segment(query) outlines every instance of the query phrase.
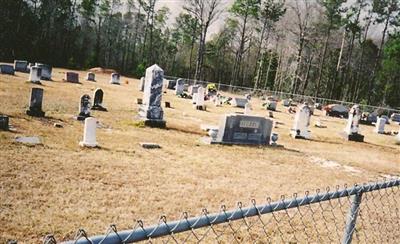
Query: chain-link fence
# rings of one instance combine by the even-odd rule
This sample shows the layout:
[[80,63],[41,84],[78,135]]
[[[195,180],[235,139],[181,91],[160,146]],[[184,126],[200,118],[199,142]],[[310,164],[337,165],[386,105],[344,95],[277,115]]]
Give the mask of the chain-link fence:
[[[216,84],[218,91],[223,92],[227,92],[238,95],[252,94],[252,96],[261,97],[266,97],[273,96],[280,100],[287,99],[292,99],[297,102],[307,100],[311,100],[315,102],[323,105],[334,104],[340,104],[349,107],[353,106],[355,102],[350,102],[318,97],[309,96],[298,94],[288,93],[280,91],[276,91],[261,89],[256,89],[247,87],[237,86],[233,86],[225,84],[209,82],[207,81],[201,81],[189,79],[170,76],[165,76],[165,79],[172,80],[183,79],[188,86],[196,84],[206,86],[211,83]],[[389,116],[394,113],[400,113],[400,110],[386,107],[381,107],[369,105],[360,104],[361,110],[364,112],[373,112],[379,109],[379,114],[383,114]]]
[[[274,202],[268,198],[266,203],[259,205],[253,199],[250,205],[245,207],[242,203],[238,203],[236,210],[228,210],[222,205],[220,213],[210,214],[205,208],[199,217],[189,217],[189,213],[184,213],[179,221],[168,221],[165,216],[161,217],[158,224],[146,227],[142,221],[137,221],[136,225],[130,230],[118,231],[115,225],[111,226],[105,235],[91,237],[82,229],[78,231],[74,240],[66,243],[102,243],[106,244],[117,243],[149,242],[162,243],[300,243],[367,243],[399,243],[400,239],[400,178],[350,187],[332,189],[328,188],[324,191],[318,190],[314,193],[306,192],[304,196],[300,197],[295,194],[288,199],[282,196],[280,200]],[[43,242],[48,244],[57,242],[53,236],[47,236]]]

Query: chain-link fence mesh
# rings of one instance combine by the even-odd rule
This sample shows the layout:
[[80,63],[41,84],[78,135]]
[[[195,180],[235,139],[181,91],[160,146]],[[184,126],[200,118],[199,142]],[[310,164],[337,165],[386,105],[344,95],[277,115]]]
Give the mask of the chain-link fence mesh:
[[[189,217],[189,213],[184,213],[179,221],[168,221],[166,217],[162,216],[158,224],[146,227],[140,220],[132,230],[118,231],[115,225],[111,226],[105,235],[101,236],[89,237],[83,229],[79,230],[74,240],[68,243],[130,243],[134,242],[169,243],[304,243],[365,243],[399,243],[400,239],[400,178],[385,181],[346,188],[327,189],[323,191],[318,190],[314,193],[306,192],[304,196],[300,197],[296,194],[288,198],[283,197],[278,201],[273,202],[269,197],[266,203],[259,205],[253,200],[246,206],[239,202],[235,210],[228,210],[222,205],[220,213],[210,214],[205,208],[199,217]],[[44,243],[56,243],[54,236],[46,236]]]

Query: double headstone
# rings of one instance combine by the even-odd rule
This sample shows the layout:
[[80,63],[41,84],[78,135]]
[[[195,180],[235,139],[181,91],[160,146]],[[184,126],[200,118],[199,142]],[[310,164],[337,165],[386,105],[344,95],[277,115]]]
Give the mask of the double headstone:
[[86,119],[87,118],[91,116],[90,113],[91,104],[90,100],[90,96],[86,94],[81,97],[79,107],[79,113],[77,117],[77,120],[81,120],[81,121]]
[[93,103],[92,110],[107,111],[107,109],[103,107],[103,97],[104,93],[102,89],[96,89],[94,93],[94,101]]
[[41,88],[32,88],[29,108],[26,112],[27,115],[38,117],[44,117],[45,113],[46,112],[42,111],[43,93],[43,89]]
[[85,119],[84,132],[83,141],[79,142],[80,146],[87,147],[97,147],[96,134],[97,120],[94,118],[89,117]]
[[92,72],[88,72],[87,75],[86,80],[89,81],[94,81],[92,82],[96,81],[95,78],[95,74]]
[[66,72],[65,79],[67,82],[74,83],[79,83],[79,74],[74,72]]
[[111,76],[110,83],[113,84],[119,85],[120,83],[120,74],[116,73],[112,73]]
[[30,69],[29,81],[33,83],[40,84],[40,82],[42,70],[41,68],[36,66],[32,66]]
[[295,119],[293,127],[291,130],[291,136],[294,138],[299,139],[297,138],[305,139],[309,139],[311,136],[310,132],[308,128],[310,124],[311,111],[308,105],[304,104],[299,106],[295,116]]
[[0,130],[8,131],[9,129],[9,117],[5,115],[0,115]]
[[158,127],[163,128],[167,125],[163,117],[163,111],[161,106],[164,72],[158,65],[154,64],[154,65],[146,69],[145,79],[145,83],[143,99],[143,104],[139,108],[139,115],[146,125],[154,127]]
[[374,131],[375,133],[384,134],[385,130],[384,130],[386,122],[386,119],[381,117],[377,119]]
[[14,69],[15,71],[27,73],[29,71],[28,66],[28,62],[26,61],[19,60],[15,60],[14,63]]
[[344,138],[351,141],[363,142],[364,140],[364,136],[360,134],[359,133],[359,122],[361,118],[361,113],[359,105],[355,105],[350,109],[347,124],[344,131]]
[[273,126],[272,120],[263,117],[247,115],[233,114],[225,115],[222,119],[219,126],[218,133],[215,139],[211,141],[211,143],[226,144],[238,144],[261,145],[269,145]]
[[185,81],[183,79],[179,78],[176,82],[175,89],[175,95],[180,95],[184,93]]
[[15,73],[14,67],[11,65],[4,64],[0,64],[0,74],[3,74],[14,75]]
[[195,106],[197,110],[206,110],[205,106],[204,93],[204,89],[201,85],[198,89],[197,93],[194,94],[196,99],[195,102]]
[[145,77],[141,77],[139,84],[139,91],[143,92],[144,91],[145,83]]
[[41,75],[41,79],[44,80],[51,80],[52,78],[52,67],[49,65],[38,63],[35,64],[37,65],[34,65],[42,69]]
[[236,97],[232,99],[231,104],[231,105],[235,107],[244,108],[246,104],[248,101],[248,99],[244,98],[240,98]]

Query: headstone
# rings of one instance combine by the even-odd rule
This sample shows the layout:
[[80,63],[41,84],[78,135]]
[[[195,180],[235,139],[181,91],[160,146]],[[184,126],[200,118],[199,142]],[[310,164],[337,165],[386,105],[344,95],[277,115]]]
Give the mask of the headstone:
[[145,78],[143,77],[141,77],[139,85],[139,90],[143,92],[144,90],[145,82]]
[[96,134],[97,121],[95,118],[89,117],[85,119],[84,132],[83,141],[80,142],[79,145],[85,147],[97,147]]
[[197,92],[193,94],[192,95],[192,104],[196,104],[197,98],[198,93]]
[[273,123],[272,120],[263,117],[247,115],[234,114],[230,114],[224,116],[221,121],[219,126],[218,133],[215,139],[211,141],[211,143],[224,144],[237,144],[260,145],[269,145],[271,136]]
[[20,72],[24,72],[24,73],[28,72],[28,62],[26,61],[19,60],[15,60],[14,63],[14,70]]
[[308,105],[304,104],[298,107],[295,117],[295,119],[293,127],[291,131],[291,135],[292,137],[297,139],[299,138],[304,139],[308,139],[311,137],[310,132],[308,129],[310,122],[311,111]]
[[79,83],[79,74],[74,72],[66,72],[65,79],[68,82],[75,83]]
[[51,80],[52,78],[52,67],[49,65],[38,63],[35,64],[37,65],[34,65],[42,69],[41,75],[41,79],[44,80]]
[[185,81],[183,79],[179,78],[176,82],[175,89],[175,95],[182,95],[180,94],[184,93],[184,91]]
[[176,85],[176,82],[178,81],[174,80],[168,80],[167,83],[168,81],[167,85],[167,89],[174,90]]
[[44,117],[45,113],[46,112],[42,111],[43,93],[43,89],[41,88],[32,88],[31,93],[29,109],[26,112],[27,115],[38,117]]
[[245,94],[244,96],[249,102],[251,99],[251,94]]
[[93,72],[89,72],[88,71],[86,80],[89,81],[94,81],[92,82],[96,81],[95,78],[95,74]]
[[4,64],[0,64],[0,74],[3,74],[14,75],[15,73],[14,67],[11,65]]
[[199,89],[200,85],[191,85],[193,86],[189,86],[188,91],[189,94],[192,95],[193,95],[193,94],[198,92],[198,87]]
[[204,93],[204,89],[201,85],[198,89],[197,93],[196,94],[195,106],[197,110],[206,110],[205,107]]
[[400,128],[396,137],[396,144],[400,145]]
[[213,99],[214,99],[214,105],[217,107],[222,106],[222,102],[219,95],[215,95]]
[[277,102],[275,101],[269,100],[267,103],[267,107],[266,105],[267,110],[276,111],[277,106]]
[[374,131],[375,133],[384,134],[385,132],[384,127],[385,129],[386,119],[384,118],[378,118],[376,123]]
[[235,107],[244,108],[245,106],[246,103],[247,105],[248,100],[244,98],[240,98],[236,97],[232,99],[231,105]]
[[39,138],[35,136],[30,137],[18,136],[15,139],[15,141],[21,143],[25,144],[34,145],[41,144],[41,142]]
[[90,109],[91,107],[90,96],[86,94],[81,97],[79,107],[79,115],[77,116],[77,120],[83,121],[84,120],[89,117],[90,117]]
[[8,131],[9,129],[9,117],[5,115],[0,115],[0,130]]
[[246,115],[250,115],[251,113],[252,108],[250,102],[248,102],[245,104],[244,113]]
[[140,144],[143,148],[148,149],[160,149],[161,147],[160,145],[156,143],[146,142],[141,142]]
[[120,83],[120,74],[116,73],[112,73],[111,76],[110,82],[111,84],[115,84],[119,85]]
[[290,99],[286,99],[282,101],[283,105],[283,106],[287,107],[291,106],[291,100]]
[[42,71],[42,69],[36,66],[32,66],[30,69],[29,81],[33,83],[40,84],[41,75]]
[[348,121],[344,131],[344,135],[345,139],[352,141],[363,142],[364,140],[364,136],[360,134],[359,133],[359,122],[361,117],[361,113],[359,105],[354,105],[350,110],[349,112]]
[[145,82],[143,101],[143,105],[139,106],[139,115],[146,125],[154,127],[158,127],[163,128],[167,125],[163,117],[164,114],[161,106],[164,72],[158,65],[154,64],[154,65],[146,69]]
[[93,103],[92,110],[107,111],[107,109],[103,107],[103,97],[104,93],[102,89],[96,89],[94,93],[94,99]]
[[171,108],[171,106],[170,102],[165,102],[165,107],[167,108]]

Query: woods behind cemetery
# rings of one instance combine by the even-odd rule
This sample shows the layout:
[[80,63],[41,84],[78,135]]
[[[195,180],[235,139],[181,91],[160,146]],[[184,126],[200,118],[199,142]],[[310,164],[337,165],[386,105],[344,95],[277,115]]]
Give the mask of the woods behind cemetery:
[[[388,106],[395,108],[400,106],[400,56],[399,13],[400,1],[396,0],[311,0],[286,1],[282,0],[234,0],[230,1],[212,0],[165,2],[158,0],[11,0],[0,0],[2,20],[0,24],[0,60],[11,62],[15,59],[34,60],[60,67],[77,68],[105,67],[112,68],[126,75],[142,77],[145,68],[155,63],[163,67],[167,75],[218,82],[226,84],[269,89],[374,105]],[[177,17],[171,17],[171,12],[181,11]]]

